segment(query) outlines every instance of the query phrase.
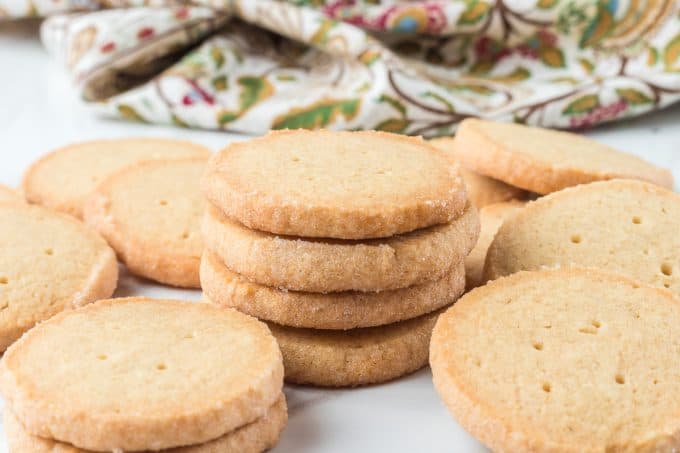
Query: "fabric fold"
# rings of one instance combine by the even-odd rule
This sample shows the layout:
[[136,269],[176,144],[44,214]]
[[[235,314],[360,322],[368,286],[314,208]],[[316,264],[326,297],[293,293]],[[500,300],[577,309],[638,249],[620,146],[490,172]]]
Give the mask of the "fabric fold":
[[157,0],[144,6],[128,1],[70,4],[46,7],[23,0],[0,0],[0,9],[15,17],[21,9],[40,15],[71,8],[89,12],[52,16],[43,25],[43,43],[66,65],[84,99],[102,113],[140,121],[210,129],[223,129],[260,134],[270,129],[289,128],[375,129],[427,136],[450,135],[462,119],[472,116],[558,128],[580,128],[646,113],[680,100],[680,4],[673,0],[466,0],[401,2],[388,0],[203,0],[185,5]]

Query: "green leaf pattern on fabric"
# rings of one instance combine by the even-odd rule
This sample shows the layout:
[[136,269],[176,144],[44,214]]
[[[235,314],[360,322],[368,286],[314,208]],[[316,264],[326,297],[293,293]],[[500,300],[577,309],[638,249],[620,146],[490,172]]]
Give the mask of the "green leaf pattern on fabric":
[[476,0],[469,0],[466,7],[465,11],[461,15],[458,21],[459,24],[468,25],[477,23],[481,21],[485,17],[490,8],[490,5],[482,1]]
[[336,121],[341,115],[347,122],[356,116],[361,101],[357,99],[351,99],[349,100],[324,100],[307,107],[295,108],[274,120],[273,125],[273,129],[321,128],[328,126],[330,123]]
[[542,62],[547,66],[555,68],[561,68],[565,66],[564,56],[561,50],[554,47],[545,47],[540,50],[540,57]]
[[617,92],[621,98],[625,100],[628,104],[636,105],[652,103],[653,99],[640,91],[635,89],[629,88],[624,89],[618,89]]
[[273,91],[271,84],[266,79],[255,77],[243,77],[238,80],[238,84],[241,88],[239,100],[239,108],[237,111],[221,110],[218,112],[217,119],[219,126],[223,127],[242,116],[251,108],[271,95]]
[[564,114],[571,115],[579,114],[589,112],[599,106],[599,99],[597,95],[586,95],[581,97],[580,97],[568,104],[563,111]]
[[664,50],[664,63],[667,71],[680,71],[680,33],[667,44]]
[[118,112],[122,118],[133,121],[138,122],[147,122],[145,118],[138,113],[134,108],[124,104],[117,105]]
[[384,121],[377,125],[375,129],[382,131],[396,133],[403,133],[409,125],[409,121],[403,118],[392,118]]

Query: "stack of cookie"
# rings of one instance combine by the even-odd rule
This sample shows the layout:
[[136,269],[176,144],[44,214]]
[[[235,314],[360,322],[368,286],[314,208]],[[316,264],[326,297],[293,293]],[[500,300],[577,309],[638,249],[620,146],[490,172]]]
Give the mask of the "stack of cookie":
[[187,141],[156,138],[123,138],[80,142],[72,144],[53,150],[32,164],[23,175],[22,189],[28,201],[82,219],[85,204],[87,199],[103,181],[127,167],[132,166],[148,161],[165,161],[173,159],[198,158],[208,158],[212,152],[203,146]]
[[578,135],[511,124],[499,124],[473,119],[462,122],[455,140],[439,141],[455,159],[478,173],[544,196],[525,204],[517,199],[480,208],[481,232],[479,241],[465,262],[469,286],[485,285],[471,290],[438,319],[431,341],[431,364],[435,388],[461,426],[494,451],[677,451],[680,426],[674,397],[680,394],[677,360],[680,316],[680,240],[677,233],[680,216],[680,196],[668,190],[674,183],[669,171]]
[[281,355],[275,340],[265,325],[251,317],[230,309],[222,309],[204,304],[136,297],[103,300],[74,311],[60,313],[29,331],[6,351],[0,363],[0,389],[5,399],[4,424],[10,451],[32,453],[118,451],[171,451],[176,453],[237,452],[259,453],[275,445],[287,421],[287,409],[283,392],[283,369]]
[[350,386],[386,381],[418,369],[427,364],[430,333],[440,310],[454,302],[464,291],[465,280],[463,260],[477,241],[479,223],[476,210],[468,204],[464,187],[456,167],[445,155],[420,139],[375,132],[285,131],[230,146],[211,160],[203,179],[203,191],[210,203],[203,224],[205,250],[201,266],[201,283],[206,297],[213,303],[233,307],[268,322],[282,350],[287,381],[325,386]]
[[[82,142],[56,149],[32,164],[24,175],[23,190],[28,201],[68,214],[82,220],[104,237],[132,274],[172,286],[195,288],[199,287],[199,267],[202,244],[199,231],[204,208],[199,189],[199,180],[211,151],[203,146],[185,141],[154,138],[129,138]],[[4,197],[0,186],[0,201]]]
[[[479,119],[467,119],[460,124],[455,138],[443,138],[435,139],[429,142],[461,164],[469,199],[480,211],[481,228],[480,239],[466,261],[466,277],[468,290],[487,282],[482,273],[488,248],[505,219],[512,216],[522,208],[526,200],[559,191],[572,186],[592,182],[614,179],[629,179],[646,181],[667,188],[673,188],[673,179],[671,173],[639,158],[576,134],[515,124],[496,123]],[[534,245],[534,237],[527,237],[527,242]]]

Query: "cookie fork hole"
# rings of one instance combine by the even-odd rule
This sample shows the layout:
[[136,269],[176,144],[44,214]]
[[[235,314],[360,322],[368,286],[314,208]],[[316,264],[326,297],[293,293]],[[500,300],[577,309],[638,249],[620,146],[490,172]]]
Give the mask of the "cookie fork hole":
[[615,379],[616,383],[621,385],[625,383],[625,379],[623,375],[619,374],[618,373],[615,377]]
[[183,232],[181,236],[182,239],[188,239],[190,237],[190,233],[188,232]]
[[671,264],[667,263],[662,263],[660,267],[660,270],[663,275],[667,276],[671,276],[673,273],[673,269]]
[[551,391],[551,384],[547,382],[544,382],[542,385],[542,390],[547,393],[550,393]]
[[159,203],[159,205],[164,206],[166,206],[168,204],[167,200],[160,200]]
[[0,285],[4,285],[8,284],[8,278],[4,276],[0,276]]
[[164,363],[160,363],[156,365],[156,370],[161,371],[163,371],[167,369],[167,367]]
[[576,234],[573,234],[570,239],[573,244],[578,244],[582,242],[582,239],[580,235]]
[[580,328],[579,331],[580,333],[589,334],[597,334],[597,329],[595,326],[591,325],[592,326],[588,326]]
[[640,224],[642,223],[642,219],[638,216],[634,216],[633,218],[632,216],[632,223],[635,224]]
[[55,253],[54,252],[52,248],[48,248],[44,250],[45,255],[51,256]]
[[543,343],[539,341],[534,341],[532,345],[535,350],[539,351],[543,350],[544,345],[543,344]]
[[99,354],[97,357],[98,360],[103,361],[108,359],[108,356],[105,354]]

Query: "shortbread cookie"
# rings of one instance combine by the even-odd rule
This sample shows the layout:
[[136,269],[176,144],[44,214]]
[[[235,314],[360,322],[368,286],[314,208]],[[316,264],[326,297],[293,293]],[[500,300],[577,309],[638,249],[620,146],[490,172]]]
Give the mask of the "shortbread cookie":
[[498,232],[487,253],[484,275],[485,281],[522,270],[536,270],[546,267],[575,266],[597,267],[621,274],[680,293],[680,236],[677,229],[680,224],[680,195],[648,183],[637,181],[616,180],[589,184],[567,189],[532,202],[505,222]]
[[526,191],[509,185],[495,179],[484,176],[473,171],[461,168],[461,174],[465,183],[469,199],[474,206],[480,208],[490,204],[498,203],[515,199],[521,199],[527,196]]
[[[461,167],[460,172],[465,184],[469,201],[479,209],[487,205],[526,197],[526,192],[519,188],[507,184],[501,181],[480,174],[463,167]],[[447,137],[430,140],[432,145],[445,152],[455,159],[455,139]]]
[[481,208],[479,213],[481,228],[479,239],[470,253],[465,259],[465,265],[466,285],[467,289],[471,289],[484,283],[482,275],[486,256],[488,249],[494,238],[498,230],[505,220],[523,207],[525,203],[518,200],[492,204]]
[[151,138],[133,138],[92,141],[70,145],[53,151],[34,163],[24,175],[23,188],[28,200],[82,218],[83,203],[99,182],[123,167],[145,160],[193,157],[209,157],[210,151],[203,146],[186,141]]
[[261,285],[251,282],[225,267],[216,255],[206,249],[201,266],[201,281],[203,290],[210,300],[217,304],[235,308],[243,312],[261,319],[288,326],[321,329],[349,329],[384,325],[419,316],[451,304],[462,294],[465,286],[465,273],[462,261],[452,266],[447,274],[439,280],[406,288],[379,292],[335,292],[326,294],[307,292],[288,291]]
[[200,231],[200,226],[205,204],[199,188],[200,177],[205,167],[206,161],[203,157],[162,161],[148,161],[125,168],[103,181],[86,203],[84,213],[85,221],[99,231],[113,247],[132,273],[166,284],[182,287],[200,287],[199,276],[200,258],[203,247]]
[[466,203],[464,185],[456,167],[445,155],[421,139],[379,132],[342,132],[297,130],[273,132],[262,138],[232,144],[213,158],[208,167],[202,186],[206,197],[227,215],[250,228],[285,235],[347,239],[363,239],[389,236],[451,221],[464,210]]
[[[285,398],[282,394],[273,406],[268,409],[263,417],[211,441],[201,444],[162,450],[165,453],[260,453],[273,447],[277,442],[287,422],[287,411]],[[62,442],[36,436],[29,433],[9,410],[4,409],[3,425],[8,445],[11,452],[16,453],[95,453],[90,450],[84,450]]]
[[4,351],[10,344],[38,322],[45,320],[62,311],[72,309],[112,295],[116,287],[118,278],[118,265],[113,251],[100,236],[72,217],[49,211],[43,208],[20,203],[0,203],[0,351]]
[[460,124],[455,140],[456,156],[464,167],[515,186],[541,194],[546,194],[571,186],[595,181],[619,178],[645,180],[669,188],[673,186],[672,174],[667,170],[655,166],[639,158],[576,134],[506,123],[497,123],[476,119],[467,119]]
[[462,298],[438,320],[431,341],[431,365],[436,389],[459,424],[493,451],[518,452],[606,452],[671,452],[680,449],[680,416],[677,405],[680,394],[680,365],[677,358],[680,353],[680,298],[668,291],[649,287],[628,278],[591,269],[559,269],[515,274],[474,290]]
[[22,202],[23,198],[13,189],[7,186],[0,184],[0,203],[7,202]]
[[109,451],[155,450],[202,443],[213,440],[262,417],[281,395],[283,370],[279,348],[266,326],[253,318],[230,309],[223,309],[206,304],[141,298],[103,300],[71,312],[60,314],[34,328],[8,349],[0,362],[0,388],[9,408],[29,433],[67,443],[86,450]]
[[333,387],[355,386],[388,381],[418,370],[427,364],[429,343],[432,330],[441,310],[416,318],[389,325],[344,331],[304,329],[269,324],[271,330],[278,342],[283,356],[286,382]]
[[215,252],[230,269],[260,284],[300,291],[323,292],[355,290],[364,291],[376,291],[401,288],[439,279],[455,264],[461,262],[475,244],[479,231],[479,219],[475,208],[469,206],[460,217],[447,224],[439,225],[388,238],[358,241],[319,239],[279,236],[250,229],[228,219],[215,207],[209,206],[203,221],[202,230],[206,247]]

